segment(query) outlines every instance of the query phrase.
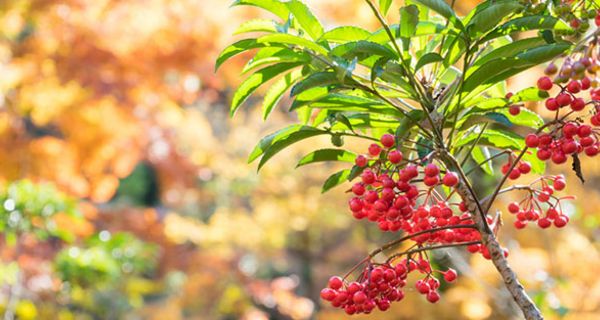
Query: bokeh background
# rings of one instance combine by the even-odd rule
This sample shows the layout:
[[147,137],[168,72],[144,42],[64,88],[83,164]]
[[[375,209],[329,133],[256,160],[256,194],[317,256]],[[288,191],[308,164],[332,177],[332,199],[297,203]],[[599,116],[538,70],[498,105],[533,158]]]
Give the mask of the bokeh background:
[[[325,178],[337,168],[329,164],[295,169],[296,160],[310,149],[302,143],[279,155],[258,174],[255,164],[246,164],[247,155],[261,137],[294,121],[285,111],[285,101],[268,123],[262,122],[256,107],[249,107],[230,120],[227,107],[234,86],[239,83],[244,57],[233,60],[216,74],[213,63],[221,48],[237,39],[231,34],[243,20],[262,14],[247,8],[230,8],[228,0],[5,0],[0,1],[0,260],[0,313],[7,319],[346,319],[344,315],[320,304],[318,294],[330,275],[344,274],[370,250],[390,239],[371,226],[353,221],[346,209],[347,197],[342,186],[321,196],[320,187]],[[533,227],[516,233],[508,216],[500,238],[510,250],[510,261],[531,294],[550,319],[600,319],[599,191],[600,167],[595,159],[585,159],[583,165],[587,180],[584,186],[564,167],[549,170],[568,175],[569,191],[579,198],[568,210],[572,221],[566,229],[541,231]],[[355,318],[361,319],[514,319],[519,315],[491,264],[478,256],[466,255],[460,251],[439,252],[435,263],[456,268],[462,274],[457,284],[444,288],[441,301],[433,307],[417,294],[410,294],[388,312]],[[362,0],[307,1],[328,28],[341,23],[377,28]],[[539,69],[510,82],[515,89],[531,86]],[[457,1],[458,10],[464,12],[478,1]],[[330,145],[330,141],[314,139],[309,147]],[[361,143],[347,139],[346,145],[361,151]]]

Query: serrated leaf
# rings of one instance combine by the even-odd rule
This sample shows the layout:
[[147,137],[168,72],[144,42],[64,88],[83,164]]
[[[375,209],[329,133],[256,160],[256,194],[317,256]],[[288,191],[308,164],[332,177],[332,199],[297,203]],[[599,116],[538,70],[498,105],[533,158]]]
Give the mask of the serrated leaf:
[[440,62],[444,60],[438,53],[433,52],[429,52],[421,57],[417,63],[415,67],[415,72],[416,72],[426,65],[433,63]]
[[309,154],[304,157],[298,162],[297,167],[319,162],[336,161],[352,163],[355,162],[356,154],[346,150],[340,149],[321,149],[313,152]]
[[301,65],[301,63],[283,63],[267,67],[260,70],[248,77],[238,88],[234,94],[231,105],[230,113],[232,117],[239,108],[256,89],[266,82],[286,71],[292,69]]
[[302,70],[295,70],[287,74],[272,85],[267,92],[264,99],[262,107],[263,115],[263,119],[267,119],[267,118],[273,109],[280,100],[282,96],[296,81],[302,77]]
[[269,35],[263,36],[257,39],[257,42],[261,44],[271,44],[290,45],[297,46],[308,49],[320,54],[325,55],[328,53],[327,49],[316,43],[304,38],[297,36],[289,34],[271,34]]
[[268,11],[274,14],[283,20],[287,20],[289,15],[289,10],[285,4],[277,0],[237,0],[231,5],[234,6],[243,5],[247,5],[259,7]]
[[290,12],[294,17],[301,28],[303,30],[313,39],[315,40],[321,37],[323,33],[323,28],[321,24],[311,11],[303,2],[296,0],[292,0],[285,3],[287,6]]
[[243,23],[235,30],[234,34],[239,34],[253,32],[277,32],[277,25],[275,21],[267,19],[253,19]]
[[327,178],[322,187],[322,193],[324,193],[341,184],[347,181],[351,173],[351,169],[347,169],[338,172],[332,175],[328,178]]
[[365,40],[371,36],[370,32],[362,28],[353,26],[344,26],[342,27],[338,27],[324,33],[319,40],[323,40],[332,42],[337,43],[343,43],[352,41],[356,41]]
[[231,58],[246,51],[253,49],[260,48],[266,46],[263,44],[259,44],[256,39],[246,39],[238,41],[232,44],[227,47],[221,52],[216,60],[215,69],[216,70],[226,61]]

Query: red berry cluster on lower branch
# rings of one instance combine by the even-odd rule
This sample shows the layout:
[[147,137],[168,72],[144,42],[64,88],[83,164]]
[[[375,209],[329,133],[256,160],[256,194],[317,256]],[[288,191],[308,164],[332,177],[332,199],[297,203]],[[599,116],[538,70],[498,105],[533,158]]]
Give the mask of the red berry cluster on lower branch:
[[564,227],[569,221],[569,217],[563,213],[561,201],[567,199],[573,199],[572,195],[560,198],[555,196],[555,191],[562,191],[566,186],[565,178],[561,175],[558,176],[547,176],[541,177],[533,182],[528,186],[523,186],[519,188],[527,191],[527,195],[519,202],[513,202],[508,205],[508,211],[516,216],[517,219],[514,224],[517,229],[522,229],[526,227],[529,222],[536,222],[539,227],[545,229],[553,225],[558,228]]
[[[417,291],[425,296],[429,302],[436,303],[440,298],[438,291],[440,284],[439,280],[435,277],[430,262],[422,257],[418,260],[404,258],[394,266],[388,263],[373,265],[369,263],[362,271],[356,281],[348,282],[337,276],[330,278],[327,288],[321,289],[321,298],[330,302],[332,306],[343,309],[348,314],[369,314],[376,308],[382,311],[388,310],[393,302],[400,301],[404,298],[404,289],[407,284],[407,278],[410,273],[417,272],[424,275],[423,279],[418,280],[415,285]],[[456,271],[449,268],[446,272],[434,271],[441,274],[446,282],[454,282],[457,277]]]

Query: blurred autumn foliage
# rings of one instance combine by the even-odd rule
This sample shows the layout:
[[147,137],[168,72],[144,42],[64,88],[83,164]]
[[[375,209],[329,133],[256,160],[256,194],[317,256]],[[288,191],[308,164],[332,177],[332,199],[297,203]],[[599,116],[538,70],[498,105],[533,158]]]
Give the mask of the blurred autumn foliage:
[[[284,153],[258,175],[245,159],[259,137],[291,121],[284,111],[276,114],[267,126],[251,109],[247,115],[229,119],[227,104],[231,86],[241,80],[234,64],[214,74],[214,59],[240,21],[258,12],[228,9],[229,1],[181,0],[13,0],[0,2],[0,214],[3,237],[0,248],[0,310],[11,318],[32,319],[339,319],[346,317],[319,304],[318,293],[329,274],[344,272],[369,249],[385,241],[374,229],[353,222],[345,207],[344,189],[320,196],[320,183],[334,168],[318,166],[294,172],[294,163],[304,150],[299,146],[296,154]],[[511,251],[510,259],[549,318],[588,319],[600,318],[600,284],[594,271],[600,267],[598,246],[600,166],[591,160],[583,166],[589,180],[585,187],[569,179],[582,201],[570,211],[577,217],[567,230],[542,233],[532,229],[518,234],[506,226],[502,236]],[[415,295],[378,319],[510,319],[518,315],[488,262],[452,252],[440,255],[438,263],[452,265],[465,275],[457,286],[443,293],[447,298],[439,306],[429,307]],[[362,1],[307,1],[331,24],[338,22],[375,26]],[[477,1],[459,1],[465,10]],[[316,139],[315,144],[329,145],[329,141]]]

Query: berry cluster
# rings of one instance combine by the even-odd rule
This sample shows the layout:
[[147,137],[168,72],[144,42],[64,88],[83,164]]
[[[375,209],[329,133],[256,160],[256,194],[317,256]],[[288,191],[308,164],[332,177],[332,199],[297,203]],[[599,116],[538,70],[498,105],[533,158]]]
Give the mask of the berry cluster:
[[[551,91],[555,86],[561,88],[555,97],[548,98],[545,102],[545,108],[556,113],[554,120],[547,125],[547,131],[536,134],[531,134],[526,137],[526,143],[529,148],[537,148],[537,157],[541,160],[550,160],[557,164],[565,163],[570,155],[584,153],[589,156],[596,156],[600,151],[600,137],[598,133],[600,126],[600,89],[594,89],[598,84],[595,75],[600,68],[600,60],[592,55],[592,52],[586,52],[578,59],[566,58],[560,69],[554,64],[550,64],[545,71],[547,75],[538,79],[537,85],[540,90]],[[585,123],[586,116],[591,114],[589,123]],[[589,97],[583,94],[589,90]],[[554,79],[549,78],[554,75]]]
[[[456,173],[448,171],[443,174],[438,166],[432,163],[422,166],[413,161],[404,160],[401,151],[391,149],[396,144],[393,135],[387,134],[381,138],[381,146],[373,143],[368,149],[368,156],[361,155],[356,158],[356,164],[364,169],[361,175],[361,181],[353,185],[352,192],[355,196],[349,201],[349,207],[356,219],[365,219],[378,223],[380,230],[395,232],[401,230],[409,234],[441,227],[472,224],[469,214],[465,214],[466,208],[459,203],[448,203],[449,197],[444,197],[434,189],[441,185],[452,188],[457,186],[459,179]],[[473,229],[464,228],[457,228],[424,234],[415,238],[418,243],[448,243],[479,240],[479,233]],[[461,215],[455,215],[452,205],[456,207]]]
[[[441,298],[437,290],[440,286],[439,280],[433,276],[433,271],[430,262],[422,257],[417,260],[411,258],[403,259],[393,267],[389,261],[383,264],[370,265],[364,268],[357,280],[352,282],[346,282],[343,278],[335,276],[329,279],[328,287],[321,290],[321,298],[330,302],[332,306],[343,309],[349,315],[362,313],[369,314],[376,308],[382,311],[388,310],[392,302],[401,301],[404,297],[403,289],[406,285],[408,274],[416,270],[426,276],[422,279],[418,280],[415,286],[418,292],[424,295],[429,302],[435,303]],[[451,268],[446,271],[438,271],[448,283],[456,281],[457,272]]]
[[558,228],[562,228],[567,224],[569,220],[568,216],[564,214],[561,205],[561,201],[567,199],[572,199],[572,196],[558,198],[554,195],[555,191],[562,191],[566,186],[565,178],[561,175],[556,176],[541,177],[533,182],[527,187],[523,187],[528,193],[520,202],[513,202],[508,205],[508,211],[516,216],[517,219],[514,224],[517,229],[522,229],[526,227],[529,222],[536,222],[539,227],[544,229],[549,227],[553,224]]
[[[517,164],[513,165],[515,157],[514,153],[510,153],[509,160],[508,162],[504,164],[501,168],[502,173],[506,175],[507,173],[509,179],[514,180],[519,179],[523,175],[525,175],[531,172],[531,165],[528,161],[519,160]],[[510,174],[509,172],[510,169]]]
[[586,1],[563,0],[560,4],[556,5],[554,9],[554,13],[564,20],[569,22],[570,25],[574,30],[576,34],[584,34],[590,27],[589,19],[594,19],[596,26],[600,26],[600,14],[598,10],[586,6]]

